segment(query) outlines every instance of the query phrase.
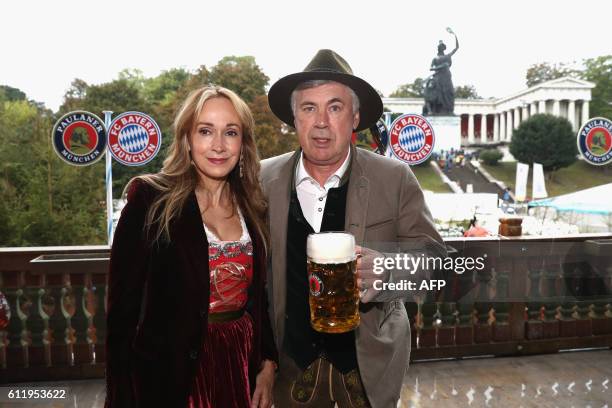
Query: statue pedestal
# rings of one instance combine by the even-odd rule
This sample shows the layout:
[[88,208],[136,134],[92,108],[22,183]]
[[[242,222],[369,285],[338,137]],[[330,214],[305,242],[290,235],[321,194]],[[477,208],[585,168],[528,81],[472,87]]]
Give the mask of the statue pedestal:
[[435,139],[434,148],[434,152],[439,153],[441,150],[448,151],[452,148],[458,151],[461,147],[461,116],[427,116],[426,118],[434,129]]

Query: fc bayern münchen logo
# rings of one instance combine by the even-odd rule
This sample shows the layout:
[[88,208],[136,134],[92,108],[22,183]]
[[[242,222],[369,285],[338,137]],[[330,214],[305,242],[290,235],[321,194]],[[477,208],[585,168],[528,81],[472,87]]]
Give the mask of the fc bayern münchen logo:
[[578,133],[577,138],[577,143],[578,149],[585,160],[594,165],[606,165],[612,161],[612,122],[605,118],[597,117],[589,120],[584,124]]
[[406,114],[397,118],[391,125],[390,138],[390,149],[397,158],[411,165],[415,165],[424,161],[430,156],[433,151],[435,139],[433,129],[429,122],[422,116],[417,114]]
[[52,131],[52,142],[55,151],[60,158],[69,164],[77,166],[85,166],[93,164],[103,157],[107,143],[107,137],[103,122],[100,118],[93,114],[85,111],[73,111],[62,116],[55,124]]
[[115,118],[111,123],[109,127],[109,149],[112,155],[115,159],[123,164],[130,166],[137,166],[146,164],[155,157],[159,150],[161,145],[161,132],[156,122],[149,116],[143,113],[137,112],[125,112]]

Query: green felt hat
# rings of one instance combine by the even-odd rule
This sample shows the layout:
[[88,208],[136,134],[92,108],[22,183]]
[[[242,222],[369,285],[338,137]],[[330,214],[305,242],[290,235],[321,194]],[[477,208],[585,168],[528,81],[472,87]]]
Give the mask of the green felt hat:
[[302,72],[291,74],[280,79],[269,89],[268,98],[270,108],[278,118],[290,126],[294,126],[294,118],[290,101],[293,90],[301,83],[312,80],[332,80],[343,84],[351,88],[359,98],[360,108],[360,122],[355,130],[358,131],[366,129],[375,124],[384,111],[382,101],[376,90],[364,80],[354,75],[350,66],[340,55],[329,49],[318,50],[318,52]]

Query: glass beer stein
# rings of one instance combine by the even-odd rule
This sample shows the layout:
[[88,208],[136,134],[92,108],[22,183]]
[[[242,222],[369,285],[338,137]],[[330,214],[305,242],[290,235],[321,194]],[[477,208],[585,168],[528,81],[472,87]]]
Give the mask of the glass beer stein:
[[360,317],[358,309],[359,301],[359,290],[357,285],[356,266],[355,241],[353,234],[343,232],[325,232],[310,234],[307,239],[307,269],[309,284],[309,297],[311,325],[317,331],[327,333],[343,333],[354,329],[359,325]]

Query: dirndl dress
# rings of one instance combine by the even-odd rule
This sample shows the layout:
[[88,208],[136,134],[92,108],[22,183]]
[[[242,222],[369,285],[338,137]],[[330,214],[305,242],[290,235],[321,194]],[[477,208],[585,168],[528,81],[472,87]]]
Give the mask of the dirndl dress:
[[202,347],[194,381],[189,397],[189,408],[248,408],[251,404],[248,368],[254,336],[253,321],[251,317],[244,309],[248,299],[247,292],[253,277],[253,246],[243,217],[239,210],[243,236],[237,241],[221,241],[204,225],[209,244],[210,295],[209,302],[209,315],[206,336]]

